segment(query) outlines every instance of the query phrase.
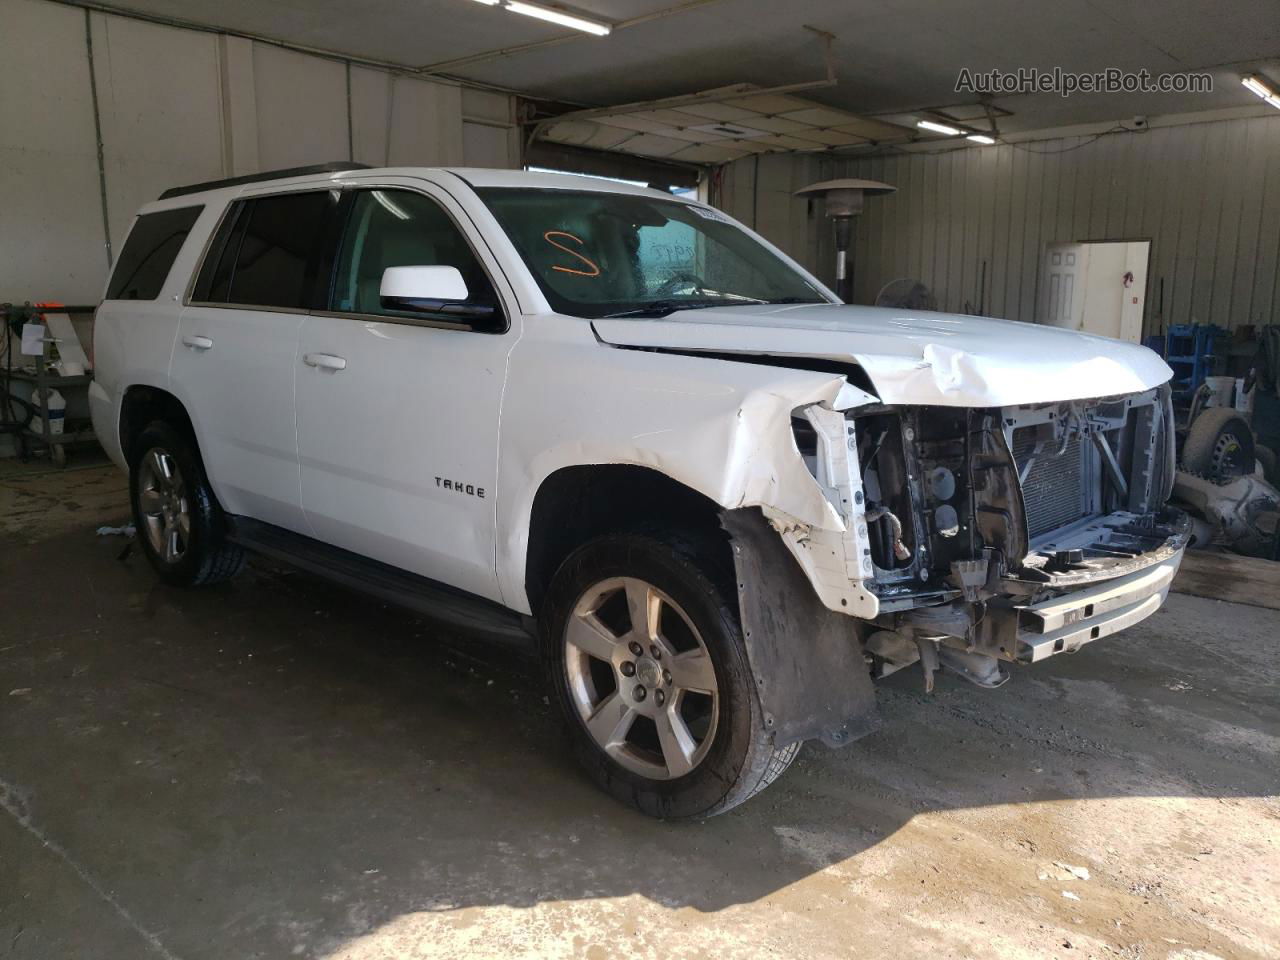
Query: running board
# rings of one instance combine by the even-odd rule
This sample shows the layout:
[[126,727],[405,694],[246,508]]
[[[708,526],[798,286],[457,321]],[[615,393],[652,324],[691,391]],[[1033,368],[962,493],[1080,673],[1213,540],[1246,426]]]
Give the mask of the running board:
[[344,586],[418,613],[440,624],[479,635],[504,644],[534,649],[534,636],[526,623],[529,619],[494,602],[468,594],[455,588],[267,523],[239,516],[227,516],[228,539],[247,550],[282,562]]

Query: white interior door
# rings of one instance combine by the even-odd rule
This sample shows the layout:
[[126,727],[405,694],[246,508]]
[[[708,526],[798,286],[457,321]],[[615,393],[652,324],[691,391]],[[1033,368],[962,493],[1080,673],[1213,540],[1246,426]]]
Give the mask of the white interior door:
[[1041,291],[1040,322],[1073,330],[1082,330],[1084,310],[1084,282],[1087,272],[1089,253],[1088,245],[1080,243],[1052,243],[1047,246],[1042,270]]
[[1059,243],[1047,245],[1042,273],[1041,322],[1098,335],[1137,343],[1141,341],[1150,241],[1122,241],[1118,242]]

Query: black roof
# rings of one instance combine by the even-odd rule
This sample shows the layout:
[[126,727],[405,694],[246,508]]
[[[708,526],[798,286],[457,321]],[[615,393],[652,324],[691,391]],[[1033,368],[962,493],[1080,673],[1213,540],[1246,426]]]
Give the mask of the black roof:
[[276,170],[171,188],[163,192],[158,199],[163,200],[210,190],[251,183],[318,174],[368,169],[368,165],[356,162],[341,161]]

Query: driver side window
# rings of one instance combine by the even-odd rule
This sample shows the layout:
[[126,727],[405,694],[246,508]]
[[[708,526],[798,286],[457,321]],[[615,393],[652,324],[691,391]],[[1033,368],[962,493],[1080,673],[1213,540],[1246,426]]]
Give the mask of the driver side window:
[[[383,271],[392,266],[453,266],[461,272],[469,294],[465,303],[499,308],[496,292],[465,237],[440,205],[425,195],[408,190],[372,189],[357,192],[346,226],[339,254],[331,306],[332,311],[415,320],[431,319],[430,315],[384,308],[379,300]],[[456,323],[457,317],[441,317]]]

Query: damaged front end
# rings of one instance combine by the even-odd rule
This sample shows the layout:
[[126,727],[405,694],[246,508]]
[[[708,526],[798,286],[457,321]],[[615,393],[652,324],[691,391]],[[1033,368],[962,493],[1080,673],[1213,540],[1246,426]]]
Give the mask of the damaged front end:
[[941,665],[982,686],[997,686],[1007,678],[1006,662],[1035,662],[1082,646],[1137,622],[1156,611],[1165,598],[1189,535],[1188,518],[1166,506],[1174,479],[1174,438],[1168,385],[1125,396],[991,408],[885,406],[866,396],[842,411],[811,406],[798,411],[792,423],[798,451],[846,523],[844,531],[797,530],[770,518],[810,577],[825,607],[869,620],[863,639],[875,678],[920,661],[930,687],[933,673]]

